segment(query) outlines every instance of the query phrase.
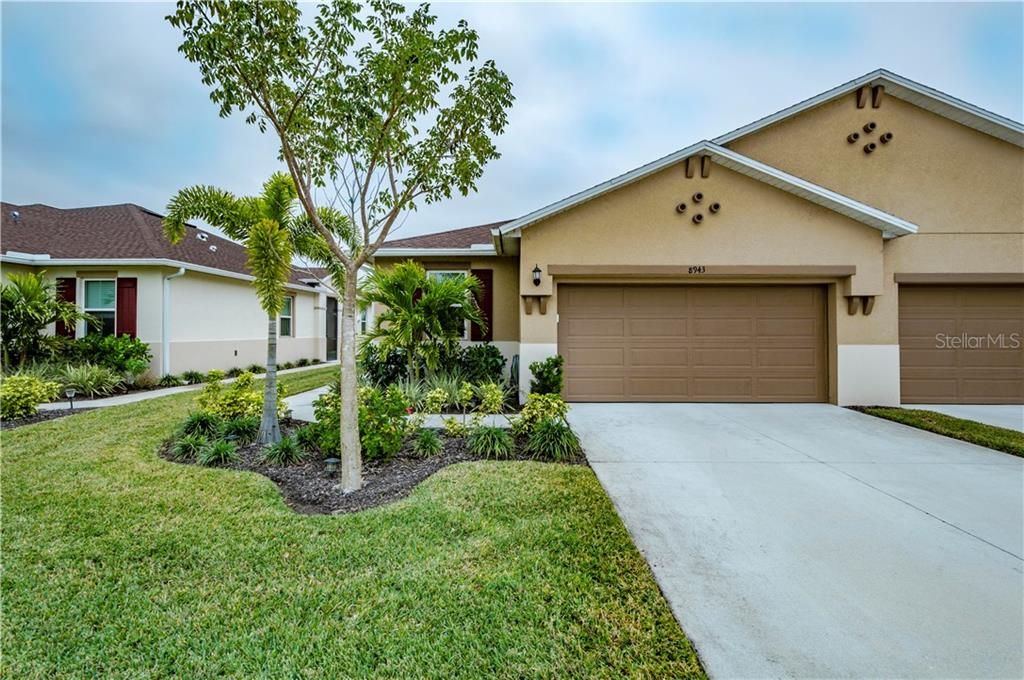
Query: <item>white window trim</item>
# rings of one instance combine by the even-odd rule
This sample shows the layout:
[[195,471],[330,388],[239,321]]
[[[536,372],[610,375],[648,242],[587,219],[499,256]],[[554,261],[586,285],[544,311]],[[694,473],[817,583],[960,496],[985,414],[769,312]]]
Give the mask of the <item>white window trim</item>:
[[[114,283],[114,304],[112,309],[106,309],[94,308],[94,311],[101,311],[106,312],[113,311],[114,317],[114,334],[116,337],[117,321],[117,278],[98,277],[94,278],[76,278],[76,296],[79,309],[87,315],[91,310],[85,306],[86,300],[86,288],[88,282],[104,282],[108,281]],[[76,338],[82,338],[86,336],[88,328],[87,324],[84,320],[80,320],[77,325],[76,330]]]
[[[295,332],[295,318],[296,296],[292,295],[286,295],[285,298],[291,300],[290,305],[290,315],[279,314],[278,321],[278,333],[279,337],[296,337]],[[281,320],[286,318],[290,320],[289,333],[285,334],[281,332]],[[284,311],[284,307],[282,305],[282,312]]]
[[[439,269],[431,269],[426,271],[428,279],[435,274],[459,274],[465,276],[469,276],[471,273],[469,269],[447,269],[443,270]],[[460,340],[465,341],[469,341],[471,337],[471,324],[467,319],[464,324],[463,334]]]
[[373,305],[371,304],[364,309],[360,310],[357,319],[357,334],[364,335],[372,330],[374,318],[375,318]]

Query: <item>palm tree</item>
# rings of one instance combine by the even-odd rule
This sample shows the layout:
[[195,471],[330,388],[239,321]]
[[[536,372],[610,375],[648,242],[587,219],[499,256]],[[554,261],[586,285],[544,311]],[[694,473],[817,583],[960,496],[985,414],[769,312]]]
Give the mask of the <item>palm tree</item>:
[[58,322],[73,328],[80,319],[94,326],[97,322],[95,318],[82,312],[75,303],[58,298],[55,284],[45,279],[45,272],[29,273],[13,273],[9,274],[9,283],[0,286],[0,335],[2,339],[3,366],[10,366],[13,359],[20,368],[29,359],[40,358],[54,353],[59,349],[62,338],[45,335],[44,331],[49,324]]
[[366,333],[365,342],[378,341],[383,351],[402,350],[406,355],[410,378],[419,379],[421,362],[431,371],[437,371],[443,351],[449,349],[461,339],[467,320],[483,327],[486,323],[476,300],[481,288],[479,280],[471,275],[452,277],[430,278],[421,265],[410,260],[386,269],[374,269],[364,282],[360,305],[364,307],[376,303],[386,308],[377,316],[375,326]]
[[184,238],[187,220],[200,218],[232,239],[246,243],[248,266],[254,277],[254,286],[259,303],[268,316],[266,372],[263,409],[258,440],[260,444],[267,445],[280,441],[281,436],[277,410],[277,318],[283,307],[285,288],[292,270],[292,260],[297,251],[297,241],[300,247],[309,247],[308,229],[296,206],[297,195],[292,179],[285,173],[276,173],[264,184],[262,194],[254,197],[237,197],[229,192],[209,186],[195,186],[181,190],[169,202],[164,223],[165,236],[174,244]]

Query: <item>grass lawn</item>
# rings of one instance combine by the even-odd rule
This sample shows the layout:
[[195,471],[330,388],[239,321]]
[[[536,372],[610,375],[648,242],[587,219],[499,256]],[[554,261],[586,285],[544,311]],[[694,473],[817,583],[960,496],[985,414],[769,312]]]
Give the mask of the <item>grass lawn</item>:
[[[485,677],[703,677],[698,660],[590,468],[521,462],[469,463],[446,468],[397,504],[345,516],[299,516],[284,505],[273,482],[258,475],[172,464],[157,457],[154,451],[191,407],[194,392],[86,413],[2,433],[3,678],[90,677]],[[337,373],[337,367],[281,378],[291,394],[322,384]]]
[[958,418],[927,410],[880,407],[866,407],[861,410],[866,413],[935,433],[1018,456],[1024,456],[1024,433],[977,422]]

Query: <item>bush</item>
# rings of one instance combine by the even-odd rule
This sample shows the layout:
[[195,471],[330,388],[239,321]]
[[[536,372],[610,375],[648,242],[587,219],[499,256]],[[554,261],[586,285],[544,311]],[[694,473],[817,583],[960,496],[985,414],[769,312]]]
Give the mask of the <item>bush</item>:
[[201,448],[196,455],[196,462],[202,465],[207,466],[225,464],[239,460],[239,456],[237,452],[237,448],[234,443],[224,440],[216,440]]
[[[359,388],[359,428],[362,453],[365,460],[386,459],[400,450],[408,428],[406,404],[401,392],[393,385],[384,390],[370,386]],[[313,402],[320,450],[326,454],[336,454],[340,449],[340,393],[338,383],[333,383],[329,391]]]
[[563,387],[563,368],[564,360],[562,356],[556,355],[543,360],[531,363],[529,368],[533,376],[530,387],[531,393],[560,395]]
[[46,362],[30,362],[10,373],[10,375],[25,376],[31,376],[43,381],[60,383],[61,367],[55,364]]
[[181,374],[181,379],[188,384],[199,384],[205,382],[207,376],[197,371],[192,370],[190,371],[186,371]]
[[315,358],[311,360],[311,364],[314,365],[318,365],[324,362],[319,358]]
[[281,370],[289,370],[295,368],[295,363],[290,361],[286,362],[285,362],[277,367]]
[[107,367],[121,374],[140,375],[147,370],[152,359],[149,344],[138,339],[125,335],[119,336],[92,334],[79,339],[74,342],[72,354],[79,362],[96,364]]
[[[243,373],[230,386],[219,382],[210,382],[204,388],[198,398],[198,402],[201,408],[226,419],[249,416],[261,417],[263,405],[263,386],[255,382],[254,376],[250,373]],[[285,390],[279,384],[277,396],[277,409],[279,417],[284,413],[286,406],[284,402]]]
[[179,460],[189,460],[197,457],[200,451],[209,444],[209,440],[205,435],[197,433],[191,434],[183,434],[176,440],[172,448],[172,453],[175,458]]
[[76,390],[77,396],[86,396],[91,397],[108,396],[123,386],[123,377],[108,367],[90,363],[85,363],[78,366],[66,365],[60,374],[59,379],[65,389],[72,388]]
[[287,466],[296,464],[304,460],[305,454],[295,438],[289,436],[285,436],[278,442],[267,448],[263,453],[262,463],[281,466]]
[[[458,402],[458,395],[462,380],[460,375],[456,374],[435,374],[427,378],[425,382],[425,388],[428,394],[444,395],[443,402],[441,406],[442,409],[447,407],[456,405]],[[432,412],[441,412],[440,410]]]
[[254,363],[247,367],[244,371],[255,374],[261,374],[266,373],[266,369],[264,365]]
[[296,361],[296,366],[299,367],[305,367],[310,365],[310,360],[305,358],[301,358]]
[[476,395],[478,400],[477,413],[484,415],[491,415],[501,413],[504,408],[506,397],[505,390],[498,384],[492,382],[479,385],[476,389]]
[[219,431],[222,424],[221,418],[211,412],[203,411],[197,411],[190,414],[181,426],[181,430],[183,434],[200,434],[207,437],[214,437]]
[[319,450],[319,432],[316,423],[310,423],[297,429],[294,436],[299,445],[305,450],[312,452]]
[[493,382],[504,383],[503,373],[506,361],[498,348],[490,344],[469,345],[462,353],[461,362],[462,371],[466,378],[475,383]]
[[394,384],[402,394],[407,405],[417,411],[422,410],[425,403],[426,390],[423,382],[410,379],[403,379]]
[[513,434],[518,436],[531,434],[538,424],[547,420],[554,420],[564,423],[568,410],[568,406],[560,396],[552,394],[531,393],[519,416],[513,420],[511,424]]
[[158,379],[147,373],[135,376],[132,380],[125,382],[130,382],[130,388],[138,390],[143,390],[152,389],[158,386]]
[[55,382],[41,380],[37,377],[28,375],[15,375],[4,378],[0,383],[0,417],[6,419],[28,417],[36,414],[38,404],[56,399],[59,393],[60,385]]
[[398,349],[387,352],[383,351],[378,344],[367,342],[362,345],[359,352],[359,368],[367,382],[377,386],[385,386],[396,383],[408,377],[408,368],[405,352]]
[[168,374],[162,377],[161,377],[157,384],[161,387],[167,388],[168,387],[175,387],[184,385],[187,381],[182,378],[172,374]]
[[413,444],[414,451],[418,456],[427,457],[438,455],[444,449],[440,438],[435,430],[426,428],[421,428],[418,432]]
[[235,441],[242,445],[252,443],[257,438],[261,422],[260,416],[240,416],[227,419],[222,422],[219,432],[222,438],[231,441]]
[[581,453],[581,448],[578,438],[568,425],[558,420],[552,419],[546,419],[537,424],[529,435],[526,445],[526,451],[534,457],[557,462],[565,462],[575,458]]
[[442,419],[443,425],[445,432],[449,437],[458,438],[465,436],[468,432],[468,428],[464,422],[453,416]]
[[468,446],[471,452],[475,455],[487,458],[502,459],[511,457],[515,449],[515,443],[510,435],[505,429],[498,427],[481,426],[473,429],[470,433],[468,439]]
[[236,378],[244,373],[243,369],[239,367],[232,367],[225,372],[226,377],[231,378]]
[[204,377],[204,381],[208,383],[216,383],[222,381],[225,377],[225,372],[217,369],[213,369],[208,372]]

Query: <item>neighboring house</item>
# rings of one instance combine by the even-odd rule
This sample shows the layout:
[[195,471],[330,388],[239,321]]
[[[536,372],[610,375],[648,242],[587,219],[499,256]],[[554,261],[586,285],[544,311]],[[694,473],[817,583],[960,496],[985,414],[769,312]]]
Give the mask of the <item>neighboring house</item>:
[[881,69],[715,139],[696,144],[510,222],[387,242],[375,260],[379,266],[410,257],[438,272],[473,272],[487,285],[484,307],[492,323],[488,335],[506,354],[520,354],[520,385],[529,386],[529,363],[560,352],[565,358],[565,396],[571,401],[708,401],[897,404],[901,402],[1024,403],[1024,126]]
[[[205,371],[265,363],[267,319],[254,294],[244,246],[190,225],[182,242],[173,246],[163,236],[161,215],[132,204],[63,209],[38,204],[20,205],[2,203],[1,261],[4,279],[12,272],[41,271],[57,283],[59,294],[100,319],[103,328],[93,329],[82,323],[76,328],[53,327],[49,331],[76,338],[94,332],[131,335],[149,343],[153,353],[152,373],[161,375],[189,370]],[[332,309],[336,321],[337,303],[332,291],[320,283],[321,273],[296,269],[288,286],[286,305],[279,319],[278,362],[312,359],[331,360],[337,357],[337,332],[329,324]]]

